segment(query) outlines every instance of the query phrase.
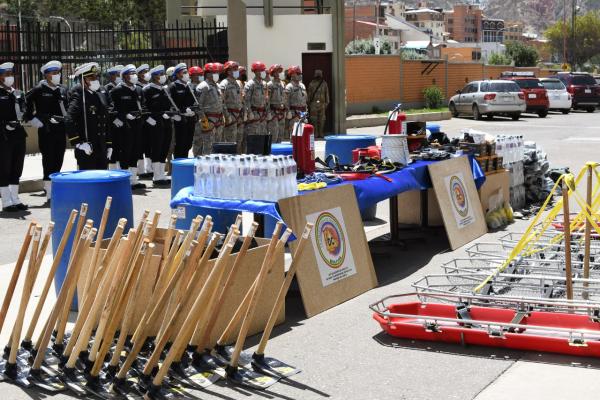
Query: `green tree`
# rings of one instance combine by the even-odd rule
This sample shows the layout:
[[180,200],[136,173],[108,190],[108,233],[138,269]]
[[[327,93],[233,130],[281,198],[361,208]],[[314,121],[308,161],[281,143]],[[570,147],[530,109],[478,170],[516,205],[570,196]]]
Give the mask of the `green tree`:
[[[375,54],[375,48],[373,40],[367,39],[360,39],[351,42],[346,45],[345,54],[351,55],[370,54]],[[386,40],[382,40],[381,43],[380,54],[391,54],[391,44]]]
[[536,66],[538,62],[539,56],[537,51],[534,47],[530,46],[518,41],[509,41],[505,43],[506,48],[505,52],[506,56],[514,61],[514,65],[518,67],[529,67]]
[[[20,0],[21,8],[22,15],[34,17],[40,20],[44,20],[50,15],[58,15],[73,20],[84,20],[92,23],[107,24],[120,23],[147,24],[151,22],[164,22],[166,15],[165,0],[67,0]],[[7,13],[16,15],[19,10],[18,4],[19,0],[8,0],[0,3],[5,9]]]
[[[575,24],[575,43],[572,42],[572,25],[570,21],[566,24],[567,42],[567,57],[577,66],[581,66],[600,53],[600,11],[592,11],[576,17]],[[544,35],[549,41],[549,45],[555,54],[563,54],[563,50],[565,26],[562,21],[560,21],[551,26],[546,30]]]
[[511,65],[512,61],[512,59],[504,54],[500,53],[492,52],[490,56],[486,62],[490,65]]

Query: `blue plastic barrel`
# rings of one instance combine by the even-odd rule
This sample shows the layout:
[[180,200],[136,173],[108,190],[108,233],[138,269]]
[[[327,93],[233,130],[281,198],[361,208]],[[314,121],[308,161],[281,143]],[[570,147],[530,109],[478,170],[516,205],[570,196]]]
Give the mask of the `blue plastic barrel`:
[[[185,206],[185,218],[178,219],[176,223],[176,229],[188,230],[192,220],[198,215],[205,216],[210,214],[213,219],[213,231],[222,233],[226,233],[230,226],[234,223],[238,213],[237,211],[222,210],[209,208],[190,206]],[[182,158],[171,161],[171,199],[182,189],[190,186],[194,186],[194,170],[195,158]]]
[[293,151],[292,144],[288,142],[284,142],[280,143],[276,143],[272,144],[271,149],[271,154],[274,155],[292,155]]
[[325,137],[326,142],[325,153],[325,157],[327,157],[331,154],[334,154],[338,157],[341,164],[352,164],[352,150],[359,148],[366,148],[376,144],[376,136],[368,135],[330,135]]
[[[51,219],[55,224],[52,239],[53,255],[56,253],[71,212],[74,208],[79,211],[82,203],[88,203],[87,219],[93,219],[95,228],[99,226],[108,195],[112,197],[112,203],[105,231],[104,238],[111,238],[120,218],[127,218],[127,230],[133,225],[133,206],[129,172],[120,170],[91,170],[56,173],[51,175],[52,186]],[[58,294],[65,277],[71,250],[75,228],[66,246],[55,277],[55,286]]]
[[195,158],[181,158],[171,161],[171,198],[173,198],[182,188],[194,185],[194,172]]
[[441,129],[441,127],[439,124],[431,123],[428,122],[426,125],[426,129],[430,131],[430,133],[439,133]]

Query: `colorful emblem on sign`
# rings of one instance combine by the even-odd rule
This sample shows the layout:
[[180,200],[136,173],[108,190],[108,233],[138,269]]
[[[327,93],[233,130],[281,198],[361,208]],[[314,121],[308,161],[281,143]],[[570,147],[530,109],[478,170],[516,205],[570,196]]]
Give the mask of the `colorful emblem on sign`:
[[469,209],[468,198],[466,194],[466,190],[462,181],[458,176],[452,176],[449,183],[450,187],[449,186],[451,197],[452,203],[455,209],[460,216],[464,218],[469,214]]
[[340,223],[334,215],[328,212],[323,212],[318,218],[315,225],[317,234],[316,236],[317,246],[321,257],[328,266],[335,269],[340,267],[344,262],[346,255],[346,247],[345,238]]

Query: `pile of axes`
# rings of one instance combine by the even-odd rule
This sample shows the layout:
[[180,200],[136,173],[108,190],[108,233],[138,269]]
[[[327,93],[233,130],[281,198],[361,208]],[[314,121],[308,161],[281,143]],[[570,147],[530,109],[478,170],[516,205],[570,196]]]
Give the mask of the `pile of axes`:
[[[20,275],[23,285],[16,320],[0,366],[0,379],[26,387],[36,387],[48,392],[70,391],[84,397],[161,399],[186,397],[190,389],[203,389],[221,379],[232,384],[260,390],[299,372],[296,368],[265,355],[265,349],[313,226],[307,223],[297,243],[292,262],[278,293],[256,352],[251,355],[242,351],[266,280],[276,260],[275,254],[282,251],[292,232],[288,229],[281,233],[282,223],[276,225],[257,276],[223,332],[215,332],[220,310],[231,292],[238,271],[244,267],[245,259],[254,240],[257,224],[253,223],[247,236],[240,238],[240,215],[225,236],[212,231],[212,217],[195,217],[188,232],[175,230],[175,216],[171,217],[164,239],[161,260],[148,297],[142,289],[145,274],[157,249],[156,234],[161,212],[149,219],[150,211],[145,211],[138,225],[125,233],[126,219],[120,219],[110,239],[102,241],[112,203],[108,197],[98,229],[87,217],[87,205],[72,211],[27,329],[23,335],[24,321],[38,274],[55,225],[51,222],[42,237],[42,225],[31,223],[24,240],[0,312],[0,331],[3,327]],[[65,278],[54,303],[46,305],[49,291],[71,234],[74,238]],[[69,313],[77,289],[79,310],[72,331],[66,332]],[[46,321],[39,321],[45,305],[51,310]],[[212,346],[211,338],[220,334],[217,344]],[[23,268],[29,253],[27,268]]]

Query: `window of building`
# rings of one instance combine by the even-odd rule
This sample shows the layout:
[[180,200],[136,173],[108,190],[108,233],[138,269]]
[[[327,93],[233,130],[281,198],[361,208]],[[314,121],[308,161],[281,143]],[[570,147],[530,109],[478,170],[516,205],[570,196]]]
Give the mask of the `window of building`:
[[477,61],[481,59],[481,52],[475,51],[473,51],[472,54],[472,60]]

